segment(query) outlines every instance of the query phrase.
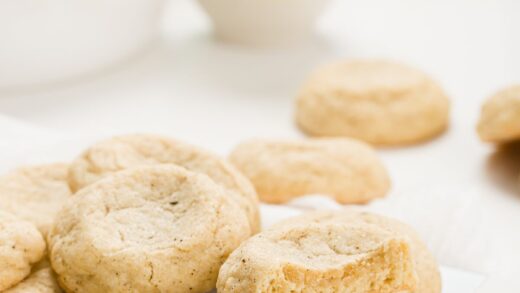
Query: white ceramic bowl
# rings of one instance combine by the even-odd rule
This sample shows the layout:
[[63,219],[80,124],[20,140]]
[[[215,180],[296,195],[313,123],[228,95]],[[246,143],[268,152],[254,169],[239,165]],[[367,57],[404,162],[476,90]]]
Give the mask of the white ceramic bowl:
[[212,20],[217,35],[221,40],[255,46],[272,46],[285,45],[298,42],[306,38],[312,33],[316,19],[320,15],[329,0],[198,0]]
[[80,75],[109,65],[129,57],[149,42],[157,33],[164,0],[0,0],[0,88],[46,83]]

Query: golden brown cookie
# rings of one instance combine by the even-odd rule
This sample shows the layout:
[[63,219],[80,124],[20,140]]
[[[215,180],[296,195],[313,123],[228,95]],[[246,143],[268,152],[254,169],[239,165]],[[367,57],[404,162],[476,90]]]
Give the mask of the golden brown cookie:
[[238,202],[247,213],[253,231],[257,232],[260,228],[260,222],[257,196],[250,182],[228,162],[211,153],[188,144],[168,138],[154,135],[137,134],[116,137],[102,141],[90,147],[70,165],[69,182],[73,190],[77,190],[115,172],[139,166],[161,164],[176,164],[191,171],[203,173],[229,190],[228,195]]
[[287,220],[275,225],[274,229],[281,227],[305,225],[319,223],[331,223],[347,225],[359,224],[376,226],[400,237],[408,237],[415,264],[415,268],[418,278],[417,289],[412,292],[419,293],[441,293],[441,278],[438,266],[435,259],[418,234],[409,226],[401,222],[394,219],[371,213],[354,211],[349,209],[335,212],[330,211],[312,212]]
[[40,260],[44,256],[45,248],[45,242],[41,234],[33,224],[8,213],[0,211],[0,292],[17,284],[25,278],[31,271],[31,267]]
[[480,118],[477,129],[480,136],[483,141],[498,143],[505,143],[511,141],[520,140],[520,85],[507,88],[497,93],[486,101],[483,105]]
[[0,177],[0,209],[11,213],[23,219],[34,223],[44,235],[46,234],[52,224],[54,217],[65,201],[71,194],[67,181],[67,177],[68,165],[60,163],[20,168]]
[[21,282],[15,286],[3,292],[4,293],[59,293],[63,292],[56,281],[56,277],[50,266],[47,261],[43,261],[36,265],[29,276]]
[[61,286],[68,292],[169,292],[197,292],[204,293],[214,288],[220,266],[234,249],[252,234],[246,214],[234,200],[228,196],[226,189],[201,173],[195,173],[174,165],[154,165],[130,169],[116,173],[86,187],[70,198],[57,217],[55,224],[48,237],[50,260]]
[[373,60],[350,60],[329,65],[317,70],[305,84],[298,95],[296,105],[296,120],[301,129],[310,135],[319,136],[344,136],[357,138],[376,145],[398,145],[414,143],[428,139],[442,132],[447,127],[449,118],[449,100],[441,87],[427,75],[422,72],[404,65],[387,61]]
[[220,270],[217,286],[218,293],[237,292],[262,293],[273,292],[289,293],[310,292],[379,292],[383,293],[404,292],[412,292],[416,285],[417,279],[408,240],[397,236],[373,225],[358,223],[351,225],[328,223],[310,223],[306,225],[290,225],[265,231],[249,239],[235,250]]
[[312,194],[327,194],[342,203],[365,203],[375,198],[383,197],[390,188],[390,181],[387,171],[373,149],[368,145],[356,140],[343,138],[335,139],[322,139],[294,141],[272,140],[251,140],[238,145],[230,156],[230,161],[251,180],[257,191],[261,200],[270,203],[282,203],[303,195]]

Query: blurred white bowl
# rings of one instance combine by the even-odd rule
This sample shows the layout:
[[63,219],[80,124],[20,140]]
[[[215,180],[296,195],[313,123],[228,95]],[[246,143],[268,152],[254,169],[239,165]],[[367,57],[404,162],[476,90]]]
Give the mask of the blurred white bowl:
[[242,44],[256,46],[275,46],[292,44],[301,41],[306,38],[312,33],[316,19],[321,13],[329,0],[198,0],[203,8],[209,15],[213,22],[217,36],[222,40]]
[[153,39],[157,32],[164,0],[0,0],[0,88],[45,83],[59,80],[89,72],[125,59],[135,53]]

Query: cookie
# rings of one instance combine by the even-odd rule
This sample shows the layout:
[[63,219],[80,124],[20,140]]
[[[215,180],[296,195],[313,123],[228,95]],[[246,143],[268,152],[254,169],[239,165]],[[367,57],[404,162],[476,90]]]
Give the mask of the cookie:
[[483,141],[497,143],[504,143],[517,140],[520,140],[520,85],[510,87],[499,92],[490,98],[484,103],[477,128],[479,136]]
[[375,198],[382,197],[386,194],[390,186],[390,181],[386,169],[372,148],[368,145],[353,139],[339,138],[335,139],[322,139],[295,141],[254,140],[245,142],[236,147],[230,156],[230,161],[251,180],[257,191],[261,200],[270,203],[281,203],[286,202],[296,197],[308,194],[327,194],[342,203],[365,203]]
[[235,292],[248,292],[252,293],[277,292],[293,293],[302,292],[389,292],[410,292],[415,288],[417,279],[408,241],[373,225],[361,224],[346,225],[330,223],[316,223],[305,225],[281,227],[263,232],[244,242],[238,249],[234,251],[220,270],[217,286],[218,293]]
[[408,238],[415,264],[415,268],[418,278],[417,288],[412,292],[419,293],[441,293],[441,278],[438,266],[435,259],[418,234],[409,226],[397,220],[371,213],[348,210],[334,212],[326,211],[308,213],[302,216],[295,217],[277,224],[272,229],[278,229],[282,227],[329,223],[348,225],[371,225],[395,234],[399,236]]
[[7,289],[23,280],[31,271],[32,265],[38,262],[44,256],[45,248],[45,242],[41,234],[32,223],[23,220],[11,214],[0,211],[0,291]]
[[62,288],[69,292],[172,292],[207,292],[214,288],[220,266],[234,249],[251,234],[246,214],[227,194],[227,190],[202,173],[195,173],[174,165],[156,165],[133,168],[116,173],[88,186],[72,196],[58,215],[55,224],[48,237],[50,260]]
[[217,156],[199,148],[168,138],[152,135],[137,134],[115,137],[98,143],[92,146],[71,164],[69,175],[69,182],[72,189],[77,190],[94,182],[105,176],[121,170],[138,166],[170,163],[181,166],[189,170],[207,175],[216,182],[227,188],[229,196],[235,199],[246,211],[253,231],[257,232],[260,228],[260,222],[257,196],[251,183],[230,164]]
[[36,225],[41,232],[45,235],[52,224],[55,215],[61,207],[63,203],[71,194],[67,180],[68,165],[64,164],[50,164],[44,165],[21,168],[0,177],[0,209],[13,214]]
[[376,145],[399,145],[415,143],[431,138],[442,132],[447,128],[449,117],[449,100],[441,87],[424,73],[412,68],[399,64],[386,61],[368,60],[351,60],[330,65],[317,70],[305,84],[298,95],[296,103],[296,122],[305,133],[316,136],[344,136],[357,138]]
[[15,286],[3,292],[4,293],[59,293],[63,292],[57,283],[55,275],[47,261],[44,261],[40,264],[36,265],[36,268],[34,268],[29,276],[24,280]]

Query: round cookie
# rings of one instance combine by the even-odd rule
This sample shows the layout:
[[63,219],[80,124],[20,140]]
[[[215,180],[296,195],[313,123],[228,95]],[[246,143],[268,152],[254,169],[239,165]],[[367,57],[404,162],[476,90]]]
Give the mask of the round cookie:
[[50,266],[47,261],[43,261],[34,268],[29,276],[24,280],[15,286],[3,292],[4,293],[59,293],[63,292],[56,281],[56,277]]
[[176,164],[191,171],[203,173],[229,190],[229,195],[237,201],[247,212],[253,232],[258,232],[260,228],[260,219],[257,196],[251,183],[230,164],[226,161],[211,153],[193,146],[168,138],[152,135],[136,134],[115,137],[98,143],[92,146],[71,164],[69,172],[69,182],[72,189],[77,190],[92,183],[109,174],[129,168],[146,165],[163,164]]
[[398,145],[416,143],[430,138],[442,132],[447,128],[449,117],[449,100],[440,86],[424,73],[412,68],[399,64],[386,61],[368,60],[352,60],[330,65],[317,70],[302,88],[296,102],[296,120],[301,129],[310,135],[319,136],[344,136],[357,138],[376,145]]
[[45,252],[45,242],[41,234],[33,224],[8,213],[0,211],[0,291],[7,289],[23,280],[31,271],[31,267],[43,257]]
[[119,172],[90,185],[71,197],[59,214],[53,228],[48,237],[50,260],[61,286],[69,292],[170,292],[174,287],[176,292],[207,292],[214,288],[220,266],[234,249],[251,234],[245,213],[227,194],[226,190],[205,175],[188,171],[175,165],[156,165],[134,168]]
[[13,214],[36,225],[41,232],[45,235],[52,225],[55,215],[59,210],[64,202],[71,194],[67,180],[68,165],[59,163],[21,168],[0,177],[0,209]]
[[412,292],[419,293],[440,293],[442,285],[438,264],[426,245],[412,227],[394,219],[371,213],[349,210],[335,211],[322,211],[309,213],[283,221],[274,226],[273,229],[278,229],[293,226],[316,224],[331,223],[347,225],[373,225],[402,237],[407,237],[410,241],[410,245],[415,264],[415,268],[418,278],[417,288]]
[[329,223],[315,223],[310,225],[289,226],[265,231],[244,242],[228,259],[219,272],[217,287],[218,293],[247,292],[255,293],[270,292],[376,292],[386,293],[395,292],[410,292],[415,288],[417,280],[407,238],[397,237],[391,233],[372,225],[345,225]]
[[261,200],[270,203],[282,203],[302,195],[319,193],[329,195],[342,203],[366,203],[372,199],[385,196],[390,187],[390,180],[385,168],[375,152],[369,145],[356,140],[343,138],[335,139],[322,139],[295,141],[283,141],[253,140],[245,142],[236,147],[230,156],[230,161],[249,178],[255,187]]
[[520,85],[507,88],[499,92],[487,100],[483,105],[479,122],[477,127],[478,133],[483,141],[498,143],[504,143],[516,140],[520,140]]

